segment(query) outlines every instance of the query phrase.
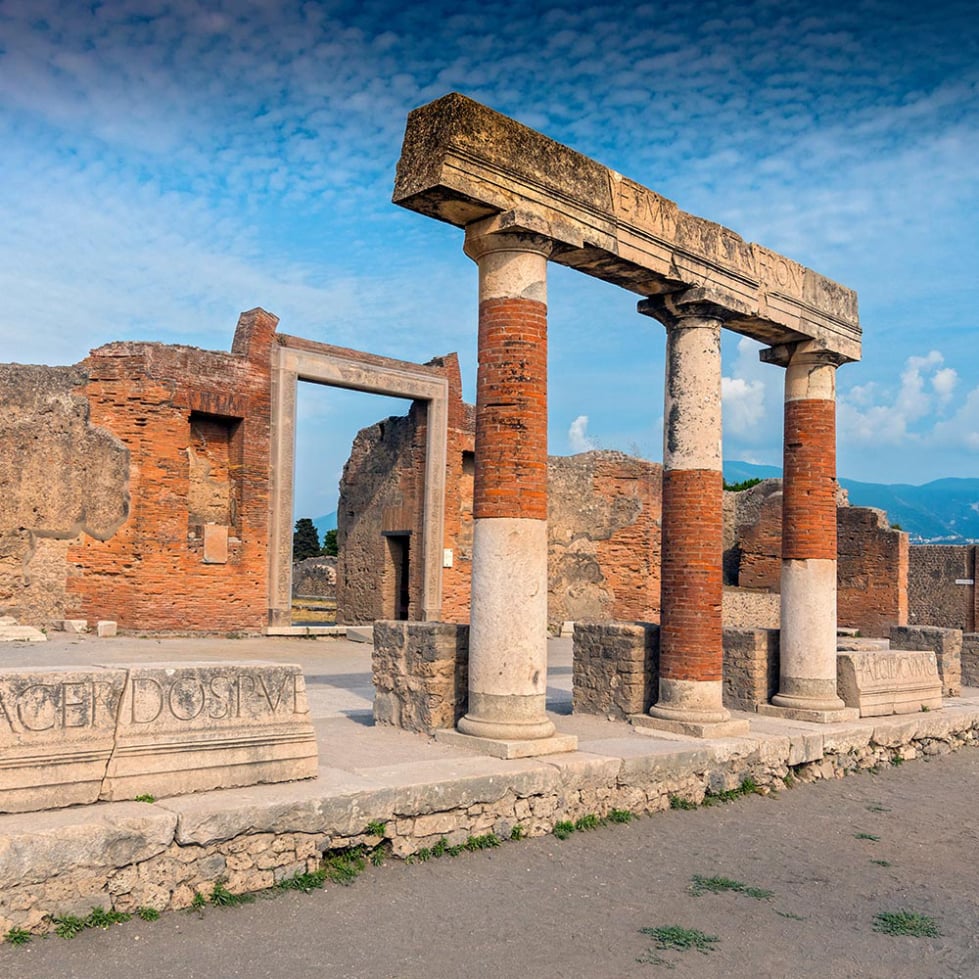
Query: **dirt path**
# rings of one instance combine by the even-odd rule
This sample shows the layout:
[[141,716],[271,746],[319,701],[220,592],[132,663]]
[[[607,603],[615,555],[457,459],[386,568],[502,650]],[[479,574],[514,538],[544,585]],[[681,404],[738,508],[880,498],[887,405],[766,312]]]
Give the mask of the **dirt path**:
[[[976,806],[979,751],[967,749],[953,755],[832,782],[801,786],[769,798],[753,797],[691,812],[675,811],[572,835],[508,843],[499,849],[407,866],[394,861],[368,871],[350,887],[331,886],[311,895],[289,894],[238,908],[169,913],[153,924],[136,921],[66,941],[53,937],[22,947],[0,946],[0,975],[6,979],[153,979],[402,977],[406,979],[446,977],[556,979],[560,977],[793,977],[917,979],[979,976],[979,887]],[[710,951],[653,951],[662,962],[639,962],[654,942],[639,929],[672,925],[699,930],[718,939]],[[933,917],[942,937],[898,937],[874,932],[875,914],[906,910]],[[726,878],[773,893],[762,900],[738,892],[691,894],[693,876]]]

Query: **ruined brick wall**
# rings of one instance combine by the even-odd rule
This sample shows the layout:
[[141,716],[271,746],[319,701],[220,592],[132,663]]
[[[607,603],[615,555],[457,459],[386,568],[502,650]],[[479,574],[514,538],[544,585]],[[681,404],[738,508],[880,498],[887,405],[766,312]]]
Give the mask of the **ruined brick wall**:
[[337,623],[352,624],[399,618],[396,602],[397,576],[406,550],[410,592],[409,617],[419,618],[420,602],[421,526],[423,505],[424,439],[416,418],[422,406],[415,402],[408,416],[388,418],[358,432],[341,476],[338,508]]
[[548,516],[549,555],[548,618],[552,631],[568,620],[658,621],[660,613],[662,466],[618,452],[594,451],[568,457],[549,457]]
[[[427,412],[424,402],[413,402],[407,416],[389,418],[357,433],[341,479],[338,512],[338,558],[337,579],[338,623],[355,624],[397,618],[396,598],[398,567],[407,551],[409,583],[408,617],[420,618],[423,584],[422,524],[424,511],[424,477]],[[426,366],[441,368],[448,382],[447,452],[444,509],[444,548],[451,551],[451,567],[443,568],[442,621],[462,623],[468,621],[472,541],[474,409],[462,401],[460,370],[456,354],[431,359]]]
[[724,494],[745,497],[744,501],[734,504],[733,544],[725,553],[735,552],[738,558],[737,583],[739,587],[780,591],[781,561],[782,499],[781,480],[767,480],[739,494]]
[[859,507],[844,507],[837,509],[838,556],[838,626],[859,629],[861,635],[885,637],[892,626],[904,626],[908,623],[909,538],[907,533],[891,529],[884,512],[876,509]]
[[[975,632],[977,628],[977,596],[975,583],[979,565],[979,548],[975,545],[916,545],[910,548],[909,561],[908,623],[912,625],[928,625],[958,629],[968,633]],[[956,584],[969,581],[973,584]]]
[[49,367],[0,364],[0,596],[0,614],[11,614],[23,624],[41,625],[65,617],[69,542],[84,533],[96,538],[110,538],[126,518],[129,506],[127,449],[108,431],[90,423],[89,406],[83,392],[87,377],[80,367]]
[[115,619],[121,628],[155,631],[229,631],[261,629],[267,618],[270,428],[270,351],[277,319],[261,309],[241,316],[231,354],[150,343],[112,343],[94,351],[81,365],[88,377],[84,387],[93,423],[113,433],[127,450],[131,506],[126,521],[106,540],[85,532],[69,546],[68,615],[92,619]]

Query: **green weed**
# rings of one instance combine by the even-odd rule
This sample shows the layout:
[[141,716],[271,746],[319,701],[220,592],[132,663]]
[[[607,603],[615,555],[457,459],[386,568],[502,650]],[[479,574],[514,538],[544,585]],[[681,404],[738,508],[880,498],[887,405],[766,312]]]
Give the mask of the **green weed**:
[[130,914],[113,910],[107,910],[97,906],[92,908],[90,913],[85,920],[85,927],[106,929],[113,924],[128,922],[131,918]]
[[567,839],[575,830],[575,824],[569,820],[564,820],[556,823],[553,829],[553,833],[558,839],[563,840]]
[[522,841],[526,836],[526,831],[520,824],[516,824],[511,829],[509,837],[511,841]]
[[152,907],[144,906],[137,909],[136,914],[141,920],[149,922],[158,920],[160,916],[160,912]]
[[367,866],[363,847],[354,847],[354,848],[325,857],[322,866],[326,880],[345,886],[351,884]]
[[385,835],[386,825],[385,823],[377,820],[372,820],[367,825],[365,829],[365,834],[368,835],[383,837]]
[[676,810],[695,810],[697,807],[697,803],[691,800],[683,798],[677,795],[671,795],[669,798],[670,808]]
[[685,951],[689,949],[694,949],[706,955],[719,940],[717,936],[708,935],[700,930],[687,928],[675,925],[656,928],[642,928],[639,932],[654,939],[656,950],[668,950]]
[[871,803],[865,807],[868,811],[878,813],[890,812],[890,809],[878,803]]
[[728,803],[747,795],[757,793],[759,790],[756,782],[749,776],[744,779],[738,787],[718,792],[707,790],[704,798],[703,805],[708,806],[723,803]]
[[874,859],[869,862],[876,865],[883,867],[888,867],[892,866],[891,862],[886,860],[878,860]]
[[134,801],[145,803],[153,803],[157,800],[153,795],[146,793],[135,796]]
[[873,930],[883,934],[899,936],[928,937],[940,937],[941,933],[935,920],[929,916],[908,911],[882,912],[875,914]]
[[704,877],[700,875],[694,875],[691,879],[690,891],[693,896],[700,896],[706,893],[720,893],[725,891],[745,894],[757,900],[767,900],[774,896],[774,892],[766,889],[749,886],[742,882],[719,876],[711,877]]
[[880,842],[880,837],[876,835],[868,833],[862,832],[854,834],[854,838],[858,840],[865,840],[873,842]]
[[214,884],[210,898],[210,903],[215,906],[226,907],[236,906],[253,902],[256,897],[252,894],[235,894],[228,890],[224,881],[218,880]]
[[18,946],[29,943],[32,939],[32,934],[27,930],[17,927],[13,927],[5,933],[3,937],[5,942]]
[[602,820],[595,814],[586,814],[579,818],[575,823],[575,829],[578,831],[590,830],[598,828],[603,824],[604,820]]
[[70,939],[75,937],[86,928],[86,921],[78,916],[70,915],[54,916],[52,920],[55,926],[55,933],[60,937],[66,939]]
[[612,809],[608,815],[608,821],[617,824],[626,824],[637,818],[636,814],[629,810],[621,809]]

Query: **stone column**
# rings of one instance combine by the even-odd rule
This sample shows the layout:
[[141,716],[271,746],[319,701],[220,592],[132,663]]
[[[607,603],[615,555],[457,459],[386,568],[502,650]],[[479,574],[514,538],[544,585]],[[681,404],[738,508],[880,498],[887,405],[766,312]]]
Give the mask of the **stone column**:
[[835,377],[839,359],[814,346],[810,341],[763,354],[765,360],[786,366],[784,419],[780,653],[780,685],[771,707],[763,706],[760,712],[814,721],[833,721],[855,716],[837,695],[837,549]]
[[462,734],[505,741],[529,741],[552,738],[554,727],[546,715],[547,633],[547,406],[546,265],[553,244],[548,238],[528,233],[476,234],[469,228],[464,250],[479,266],[479,315],[474,494],[474,531],[472,565],[468,712],[456,725]]
[[668,730],[701,737],[748,733],[748,721],[732,720],[722,701],[723,638],[722,619],[723,575],[723,487],[721,441],[721,367],[720,338],[724,311],[709,303],[682,304],[668,297],[658,297],[639,303],[639,311],[657,317],[667,328],[662,513],[662,548],[659,695],[648,716],[636,716],[633,721],[638,727]]

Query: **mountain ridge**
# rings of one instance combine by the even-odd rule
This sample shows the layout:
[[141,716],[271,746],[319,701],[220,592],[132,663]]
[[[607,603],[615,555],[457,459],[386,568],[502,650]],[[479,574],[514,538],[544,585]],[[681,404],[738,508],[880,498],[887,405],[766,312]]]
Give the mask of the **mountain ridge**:
[[[979,478],[943,477],[921,485],[869,483],[841,477],[838,482],[847,491],[851,505],[877,508],[885,511],[890,522],[909,533],[913,543],[936,543],[959,544],[979,542]],[[723,463],[724,478],[729,484],[754,478],[781,478],[781,467],[730,460]]]

